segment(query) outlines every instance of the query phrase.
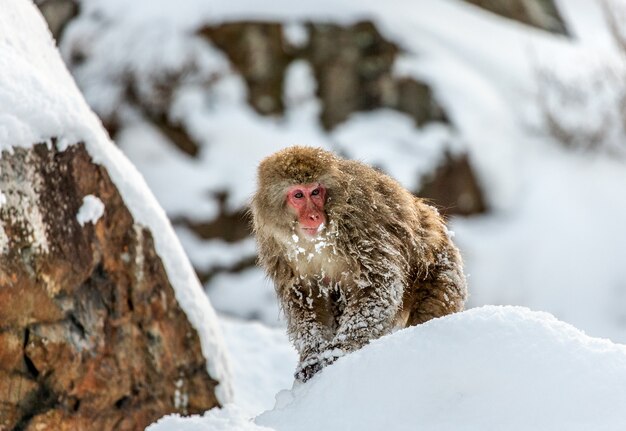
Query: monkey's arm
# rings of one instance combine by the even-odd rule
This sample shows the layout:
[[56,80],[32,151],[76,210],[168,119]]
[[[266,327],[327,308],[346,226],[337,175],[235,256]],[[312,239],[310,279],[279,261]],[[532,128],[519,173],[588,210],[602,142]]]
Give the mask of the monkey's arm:
[[339,349],[344,353],[350,352],[359,349],[370,341],[390,332],[393,328],[397,314],[402,302],[403,282],[399,271],[390,270],[383,275],[371,274],[366,278],[360,279],[347,293],[346,306],[340,320],[337,332],[329,347],[331,349]]
[[392,266],[388,266],[385,271],[377,274],[372,272],[366,277],[356,280],[355,284],[346,290],[346,303],[345,308],[339,320],[338,328],[332,340],[324,346],[324,350],[307,365],[313,374],[343,355],[361,348],[370,341],[390,332],[393,328],[398,311],[401,306],[403,290],[403,282],[401,271],[397,270]]
[[283,287],[281,294],[281,300],[287,320],[289,336],[299,354],[299,363],[295,375],[298,380],[306,381],[322,368],[318,358],[320,353],[326,350],[333,333],[332,326],[328,323],[333,319],[328,314],[328,305],[324,297],[315,295],[308,291],[300,283],[294,283]]
[[390,332],[394,325],[395,317],[400,306],[401,289],[398,285],[391,284],[382,288],[371,286],[357,287],[355,292],[351,293],[339,323],[339,327],[335,336],[331,341],[318,346],[319,353],[308,356],[305,360],[301,359],[296,375],[299,380],[306,381],[323,368],[345,354],[359,349],[371,340]]

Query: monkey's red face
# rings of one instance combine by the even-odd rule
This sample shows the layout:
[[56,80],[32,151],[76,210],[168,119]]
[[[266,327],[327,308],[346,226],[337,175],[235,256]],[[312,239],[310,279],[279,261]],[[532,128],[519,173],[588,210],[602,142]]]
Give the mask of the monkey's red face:
[[297,217],[300,230],[310,236],[315,236],[326,221],[326,216],[324,211],[324,207],[326,195],[326,190],[320,183],[313,183],[309,184],[301,184],[290,187],[287,191],[286,200],[288,205],[295,213]]

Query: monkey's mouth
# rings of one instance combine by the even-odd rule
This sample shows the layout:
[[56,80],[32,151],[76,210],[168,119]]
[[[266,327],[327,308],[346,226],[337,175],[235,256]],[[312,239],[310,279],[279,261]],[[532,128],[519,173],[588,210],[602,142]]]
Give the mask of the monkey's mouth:
[[325,227],[325,223],[321,223],[319,226],[315,227],[306,227],[300,226],[300,230],[308,236],[310,237],[314,237],[316,236],[323,231]]

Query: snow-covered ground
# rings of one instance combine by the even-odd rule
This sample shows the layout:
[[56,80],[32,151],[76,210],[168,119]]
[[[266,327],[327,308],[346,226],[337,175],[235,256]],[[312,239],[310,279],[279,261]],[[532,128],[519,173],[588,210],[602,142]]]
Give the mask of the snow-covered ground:
[[148,431],[191,430],[254,430],[301,431],[334,430],[341,431],[416,430],[547,430],[622,430],[626,428],[626,348],[604,339],[592,338],[546,313],[533,312],[525,308],[486,306],[431,321],[417,327],[408,328],[373,342],[359,351],[342,358],[305,384],[279,393],[275,408],[258,416],[253,422],[245,422],[246,412],[234,406],[222,411],[210,411],[204,416],[191,419],[167,417],[150,427]]
[[275,395],[280,391],[290,388],[293,383],[293,375],[297,362],[297,353],[288,341],[286,333],[283,329],[270,328],[260,323],[240,321],[226,318],[221,319],[226,346],[232,359],[231,366],[233,373],[232,380],[235,397],[233,402],[250,417],[261,413],[273,407]]

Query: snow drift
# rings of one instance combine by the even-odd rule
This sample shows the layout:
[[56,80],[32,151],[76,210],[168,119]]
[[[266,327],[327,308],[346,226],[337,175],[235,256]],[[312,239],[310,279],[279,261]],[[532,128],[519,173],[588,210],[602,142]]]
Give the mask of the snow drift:
[[575,429],[626,429],[626,347],[590,337],[545,313],[532,312],[523,308],[490,306],[432,321],[421,326],[410,328],[374,342],[330,367],[309,385],[298,388],[292,393],[282,394],[276,409],[259,417],[257,423],[280,430],[294,429],[296,423],[299,430],[378,430],[382,429],[411,430],[422,426],[428,429],[534,430]]
[[[305,430],[405,430],[426,429],[449,430],[622,430],[626,428],[626,346],[591,337],[546,313],[533,312],[525,308],[488,306],[430,321],[420,326],[408,328],[373,342],[361,350],[340,359],[308,383],[280,393],[275,408],[255,418],[256,424],[266,428],[252,428],[247,424],[245,429]],[[186,419],[167,417],[151,427],[149,431],[162,431],[170,429],[188,430],[202,421],[211,429],[226,430],[233,424],[242,424],[239,409],[211,412],[202,418]]]

